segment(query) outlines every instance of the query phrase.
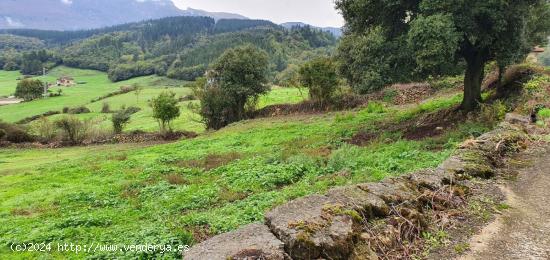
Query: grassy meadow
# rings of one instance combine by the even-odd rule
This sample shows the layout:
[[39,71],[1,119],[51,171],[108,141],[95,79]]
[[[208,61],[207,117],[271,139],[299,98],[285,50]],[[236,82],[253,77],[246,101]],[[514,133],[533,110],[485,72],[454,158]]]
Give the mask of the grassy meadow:
[[19,71],[4,71],[0,70],[0,97],[12,95],[15,91],[15,87],[17,83],[17,77],[18,79],[21,75]]
[[[72,76],[76,82],[86,83],[78,84],[71,87],[52,87],[51,90],[55,93],[58,89],[62,89],[63,96],[41,99],[14,105],[0,106],[0,119],[9,122],[16,122],[25,118],[42,114],[49,111],[60,111],[65,107],[85,106],[90,109],[92,113],[75,115],[82,119],[94,119],[96,123],[105,129],[111,130],[111,114],[101,114],[103,103],[109,104],[111,110],[116,110],[123,106],[135,106],[141,108],[141,111],[133,115],[131,120],[125,130],[129,131],[140,130],[149,132],[158,130],[158,124],[151,116],[153,111],[148,104],[149,100],[165,91],[175,92],[177,97],[182,97],[192,94],[192,90],[185,86],[188,82],[175,80],[156,76],[148,76],[135,78],[125,81],[114,83],[110,81],[105,73],[91,70],[84,70],[65,67],[56,67],[45,76],[35,77],[45,82],[55,83],[57,78],[64,76]],[[296,103],[302,101],[308,94],[295,88],[279,88],[275,87],[270,93],[261,97],[258,104],[259,107],[283,103]],[[200,122],[200,118],[188,107],[189,103],[197,101],[185,101],[180,103],[181,111],[181,116],[173,122],[173,129],[200,132],[204,131],[204,126]],[[15,90],[17,80],[20,76],[19,72],[0,71],[0,96],[12,94]],[[131,86],[136,84],[144,88],[138,95],[134,92],[115,96],[95,102],[90,102],[94,99],[119,90],[121,86]],[[55,115],[48,118],[55,120],[64,115]]]
[[[407,107],[385,107],[376,103],[360,110],[316,115],[305,115],[243,121],[216,132],[208,132],[195,139],[148,147],[137,145],[117,145],[31,150],[0,150],[0,259],[55,258],[155,258],[176,259],[180,257],[179,253],[149,255],[137,252],[45,253],[13,253],[6,247],[13,243],[34,242],[64,243],[77,241],[81,244],[154,244],[191,245],[211,235],[235,229],[242,225],[261,220],[267,210],[286,201],[309,194],[322,192],[331,187],[386,178],[437,165],[447,157],[459,142],[475,133],[483,132],[487,128],[477,123],[464,123],[442,136],[417,140],[405,140],[399,132],[384,133],[364,147],[347,144],[347,140],[360,130],[377,131],[382,124],[401,121],[459,104],[461,96],[457,95],[431,100],[419,105]],[[136,102],[134,94],[114,98]],[[277,102],[280,98],[267,96],[263,102]],[[144,90],[143,101],[148,94]]]

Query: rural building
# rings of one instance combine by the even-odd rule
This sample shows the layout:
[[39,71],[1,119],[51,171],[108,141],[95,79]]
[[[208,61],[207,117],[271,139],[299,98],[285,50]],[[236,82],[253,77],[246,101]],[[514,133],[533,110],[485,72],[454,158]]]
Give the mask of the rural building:
[[75,85],[75,83],[74,78],[65,76],[64,76],[57,79],[57,86],[63,86],[67,87],[70,86]]

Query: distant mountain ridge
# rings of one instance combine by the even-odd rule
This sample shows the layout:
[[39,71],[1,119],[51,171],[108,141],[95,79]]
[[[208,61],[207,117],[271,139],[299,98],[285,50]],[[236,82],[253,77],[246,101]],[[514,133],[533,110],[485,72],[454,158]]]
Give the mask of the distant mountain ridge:
[[92,29],[152,19],[156,19],[173,16],[204,16],[211,17],[217,20],[222,19],[247,19],[249,18],[237,14],[218,12],[209,12],[201,10],[189,8],[186,10],[182,10],[176,7],[171,0],[0,0],[0,29],[24,29],[61,30],[69,30]]
[[300,22],[289,22],[280,24],[282,26],[288,29],[290,29],[293,27],[302,27],[309,26],[313,28],[320,29],[324,31],[329,32],[334,36],[338,38],[342,36],[343,35],[343,31],[342,28],[332,27],[319,27]]

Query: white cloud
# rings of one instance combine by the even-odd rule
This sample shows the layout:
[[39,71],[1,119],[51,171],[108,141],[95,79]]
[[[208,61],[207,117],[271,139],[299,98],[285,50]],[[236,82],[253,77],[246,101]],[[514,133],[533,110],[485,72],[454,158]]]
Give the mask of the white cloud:
[[65,4],[69,5],[73,3],[73,0],[61,0],[62,3]]
[[22,27],[25,25],[20,22],[13,20],[11,17],[5,16],[5,20],[8,25],[8,26],[13,27]]

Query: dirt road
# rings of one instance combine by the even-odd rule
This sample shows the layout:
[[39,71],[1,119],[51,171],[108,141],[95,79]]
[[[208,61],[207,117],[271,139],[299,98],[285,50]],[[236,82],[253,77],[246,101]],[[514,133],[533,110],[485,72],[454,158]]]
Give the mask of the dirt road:
[[519,174],[516,179],[500,187],[507,196],[507,203],[510,207],[492,223],[483,230],[481,234],[474,237],[471,242],[472,253],[460,259],[481,259],[485,260],[494,259],[502,260],[507,259],[550,259],[550,145],[522,155],[518,158],[519,162],[525,162],[530,166],[517,168]]

